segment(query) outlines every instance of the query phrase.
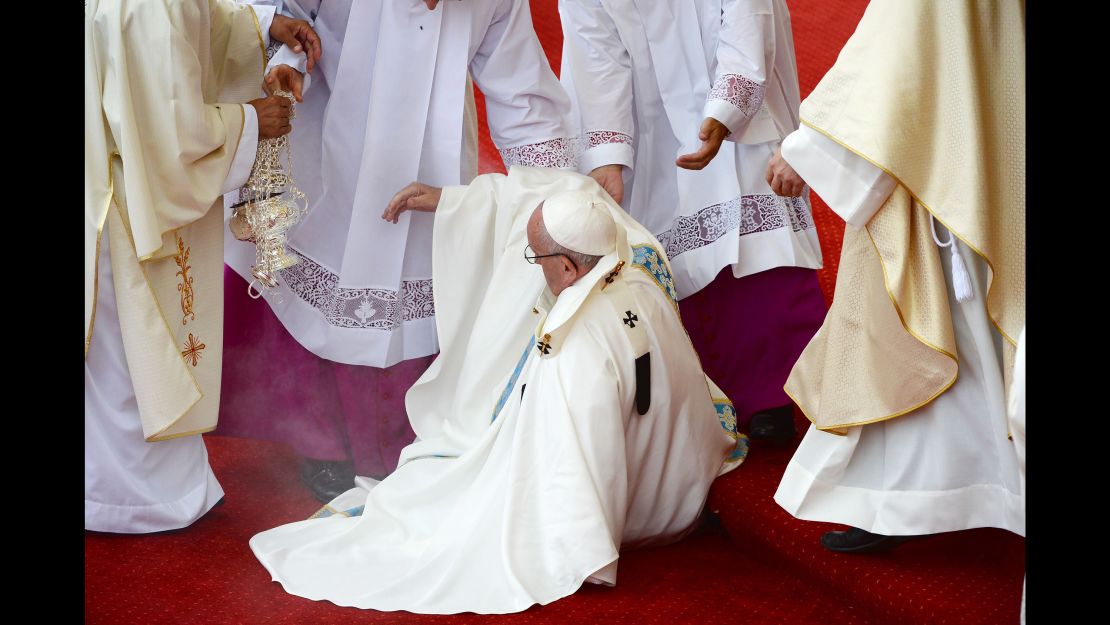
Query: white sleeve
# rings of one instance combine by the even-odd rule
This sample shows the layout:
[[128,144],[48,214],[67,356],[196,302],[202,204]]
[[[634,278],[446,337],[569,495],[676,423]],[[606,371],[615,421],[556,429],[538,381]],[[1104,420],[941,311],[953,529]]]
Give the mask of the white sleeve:
[[770,68],[774,59],[775,39],[773,6],[769,0],[725,0],[720,35],[716,54],[717,67],[713,85],[708,94],[703,116],[716,119],[726,126],[734,137],[740,136],[762,104]]
[[577,153],[569,124],[570,102],[554,74],[532,26],[528,0],[503,0],[470,65],[471,76],[484,95],[491,136],[507,167],[517,165],[558,168],[577,168]]
[[885,202],[896,186],[896,180],[881,169],[819,132],[803,124],[799,129],[787,136],[781,146],[782,157],[815,192],[848,224],[861,230]]
[[579,126],[582,152],[579,171],[587,173],[602,165],[619,164],[632,169],[634,159],[634,112],[631,59],[610,16],[597,0],[560,0],[559,7],[564,35],[561,81],[570,95]]
[[245,185],[248,179],[256,157],[258,138],[258,129],[257,114],[253,106],[249,104],[242,104],[244,117],[242,132],[231,167],[220,194],[226,194],[236,190]]
[[[307,52],[295,53],[288,47],[279,42],[274,53],[268,63],[266,72],[278,65],[288,65],[301,73],[304,78],[302,89],[302,95],[307,92],[311,84],[311,75],[307,71]],[[254,3],[273,3],[279,12],[285,16],[304,20],[315,26],[315,21],[320,5],[320,0],[250,0]]]
[[307,92],[311,84],[311,74],[307,72],[307,57],[306,53],[296,53],[288,46],[282,45],[277,50],[269,62],[266,69],[267,73],[274,67],[281,65],[288,65],[302,74],[303,78],[302,95]]
[[262,36],[265,48],[270,45],[269,31],[272,24],[275,13],[280,10],[280,0],[277,0],[279,4],[276,6],[265,0],[244,1],[243,4],[249,4],[254,12],[259,23],[259,30]]

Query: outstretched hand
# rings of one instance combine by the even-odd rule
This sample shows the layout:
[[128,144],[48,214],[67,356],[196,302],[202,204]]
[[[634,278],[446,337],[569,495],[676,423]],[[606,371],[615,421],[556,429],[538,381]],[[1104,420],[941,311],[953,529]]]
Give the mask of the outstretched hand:
[[382,215],[382,219],[396,224],[401,214],[406,211],[411,210],[427,212],[434,212],[438,205],[443,189],[417,182],[412,182],[396,194],[390,201]]
[[700,170],[707,166],[717,154],[725,138],[729,133],[728,127],[712,117],[707,117],[703,122],[699,134],[699,138],[702,142],[700,149],[694,153],[680,156],[675,162],[678,167],[691,170]]

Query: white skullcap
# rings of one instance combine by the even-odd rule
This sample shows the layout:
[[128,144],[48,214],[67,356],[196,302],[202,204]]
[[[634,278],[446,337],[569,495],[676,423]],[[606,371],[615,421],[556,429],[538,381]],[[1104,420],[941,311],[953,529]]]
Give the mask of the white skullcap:
[[587,255],[603,256],[615,250],[617,230],[616,225],[607,206],[594,195],[584,191],[568,191],[555,194],[544,202],[542,210],[542,219],[548,233],[555,242],[567,249]]

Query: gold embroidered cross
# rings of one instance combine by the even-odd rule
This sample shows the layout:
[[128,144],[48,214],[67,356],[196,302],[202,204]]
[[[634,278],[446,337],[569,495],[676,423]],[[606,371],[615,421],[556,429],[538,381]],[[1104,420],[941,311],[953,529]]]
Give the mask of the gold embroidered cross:
[[185,349],[182,353],[183,358],[187,361],[191,360],[192,366],[196,367],[201,356],[201,351],[206,348],[205,344],[199,341],[200,340],[191,333],[190,333],[185,345]]

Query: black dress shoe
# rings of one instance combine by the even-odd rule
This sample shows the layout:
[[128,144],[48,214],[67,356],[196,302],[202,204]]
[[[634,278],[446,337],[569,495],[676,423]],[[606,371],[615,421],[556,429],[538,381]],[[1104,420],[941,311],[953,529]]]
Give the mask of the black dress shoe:
[[349,462],[325,461],[303,458],[301,464],[300,470],[302,482],[308,487],[319,501],[326,503],[355,486],[353,465]]
[[879,553],[889,551],[906,541],[917,537],[913,536],[888,536],[872,533],[854,527],[844,531],[832,531],[825,534],[820,539],[823,546],[832,551],[844,553]]
[[797,434],[794,422],[793,405],[787,405],[759,412],[752,416],[749,431],[749,437],[754,440],[769,440],[783,445],[793,440]]

